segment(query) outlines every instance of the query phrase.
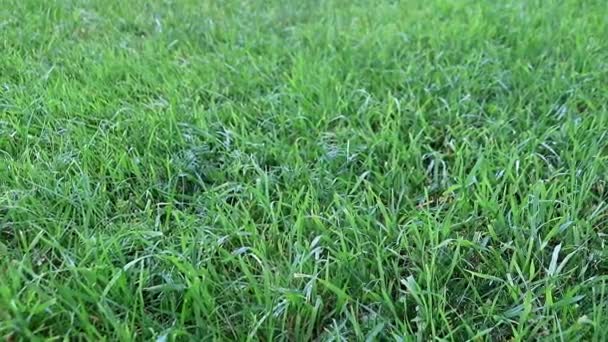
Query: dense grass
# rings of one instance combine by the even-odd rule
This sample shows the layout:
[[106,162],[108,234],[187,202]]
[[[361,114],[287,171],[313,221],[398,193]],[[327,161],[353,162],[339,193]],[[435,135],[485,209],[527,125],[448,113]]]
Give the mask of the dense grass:
[[604,0],[434,1],[212,1],[200,0],[76,1],[2,0],[0,20],[0,335],[10,341],[43,338],[131,340],[364,340],[451,340],[608,339],[608,254],[605,248],[608,236],[608,3]]

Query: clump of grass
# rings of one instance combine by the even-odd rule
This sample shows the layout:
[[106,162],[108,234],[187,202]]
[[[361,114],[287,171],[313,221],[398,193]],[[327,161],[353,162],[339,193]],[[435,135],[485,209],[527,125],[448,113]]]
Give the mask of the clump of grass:
[[0,335],[9,340],[66,339],[153,340],[451,340],[606,339],[607,211],[608,51],[605,1],[375,1],[151,1],[72,1],[48,2],[7,0],[0,12],[0,291]]

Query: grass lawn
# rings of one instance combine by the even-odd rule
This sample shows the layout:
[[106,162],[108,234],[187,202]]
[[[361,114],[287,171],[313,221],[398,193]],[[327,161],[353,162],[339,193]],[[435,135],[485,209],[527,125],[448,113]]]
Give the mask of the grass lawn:
[[243,340],[445,341],[608,340],[608,34],[608,2],[604,0],[366,0],[230,0],[132,0],[3,0],[0,9],[0,338],[9,341],[48,339],[172,341]]

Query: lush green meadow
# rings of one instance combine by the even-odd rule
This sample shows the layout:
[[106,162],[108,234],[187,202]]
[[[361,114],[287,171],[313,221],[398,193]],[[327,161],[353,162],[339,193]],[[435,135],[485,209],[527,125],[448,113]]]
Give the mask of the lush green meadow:
[[248,340],[390,340],[401,341],[608,340],[608,97],[608,2],[604,0],[408,0],[246,1],[177,0],[131,1],[86,0],[2,0],[0,4],[0,339],[8,340]]

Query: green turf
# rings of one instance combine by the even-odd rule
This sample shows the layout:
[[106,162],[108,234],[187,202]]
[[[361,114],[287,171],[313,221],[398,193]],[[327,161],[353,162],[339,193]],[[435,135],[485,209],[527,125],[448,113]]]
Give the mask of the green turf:
[[567,0],[251,1],[161,0],[147,1],[3,0],[0,7],[0,336],[9,341],[42,339],[171,341],[176,340],[399,340],[608,340],[608,210],[608,3],[604,0]]

